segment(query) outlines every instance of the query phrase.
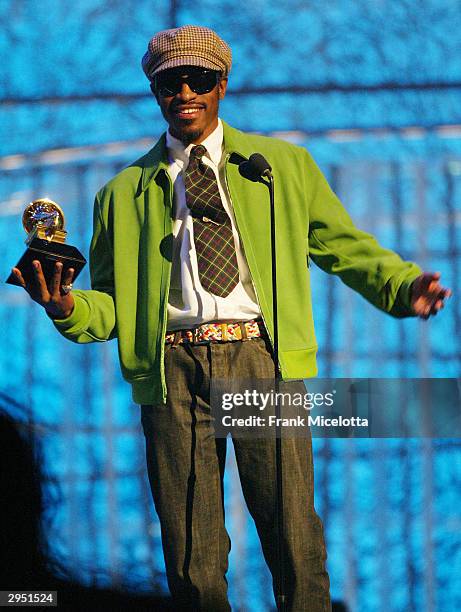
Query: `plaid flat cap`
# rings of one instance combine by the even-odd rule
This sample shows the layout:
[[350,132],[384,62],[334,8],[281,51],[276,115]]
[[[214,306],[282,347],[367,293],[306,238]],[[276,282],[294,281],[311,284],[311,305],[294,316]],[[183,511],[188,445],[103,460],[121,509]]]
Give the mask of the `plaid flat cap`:
[[148,48],[142,59],[142,68],[150,81],[156,73],[167,69],[185,65],[197,66],[222,72],[223,76],[227,76],[230,70],[232,61],[232,55],[230,47],[210,28],[191,25],[186,25],[178,28],[161,31],[151,38],[148,44]]

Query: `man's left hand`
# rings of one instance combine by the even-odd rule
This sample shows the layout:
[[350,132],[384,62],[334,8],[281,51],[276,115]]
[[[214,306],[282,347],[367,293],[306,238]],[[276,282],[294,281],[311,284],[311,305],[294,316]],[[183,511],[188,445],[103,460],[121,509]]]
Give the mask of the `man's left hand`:
[[415,314],[423,319],[427,319],[431,316],[436,315],[438,311],[444,307],[444,300],[452,295],[452,291],[448,288],[442,287],[439,281],[441,275],[440,272],[425,272],[416,278],[412,285],[411,305]]

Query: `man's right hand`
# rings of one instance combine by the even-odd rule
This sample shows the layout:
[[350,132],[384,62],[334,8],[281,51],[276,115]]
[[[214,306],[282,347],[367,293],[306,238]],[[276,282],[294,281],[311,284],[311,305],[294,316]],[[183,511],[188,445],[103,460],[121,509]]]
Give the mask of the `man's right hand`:
[[34,269],[35,279],[34,283],[27,284],[18,268],[11,269],[21,285],[28,293],[33,300],[45,308],[48,314],[52,318],[59,319],[68,317],[72,313],[74,306],[74,299],[71,292],[65,292],[62,288],[71,285],[74,273],[74,268],[68,269],[63,279],[61,278],[63,265],[61,262],[56,262],[54,273],[47,284],[39,261],[35,259],[32,263]]

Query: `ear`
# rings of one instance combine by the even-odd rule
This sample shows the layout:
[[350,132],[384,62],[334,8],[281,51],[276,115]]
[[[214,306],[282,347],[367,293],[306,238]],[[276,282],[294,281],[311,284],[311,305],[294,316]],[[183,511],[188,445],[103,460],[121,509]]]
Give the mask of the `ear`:
[[226,77],[222,77],[219,82],[218,85],[218,90],[219,98],[220,100],[224,98],[226,93],[227,88],[228,78]]

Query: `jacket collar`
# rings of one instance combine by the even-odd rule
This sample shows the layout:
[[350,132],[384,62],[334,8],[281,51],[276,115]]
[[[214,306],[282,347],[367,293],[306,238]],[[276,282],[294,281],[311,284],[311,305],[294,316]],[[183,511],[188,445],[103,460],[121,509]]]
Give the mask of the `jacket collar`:
[[[150,183],[157,175],[161,170],[167,171],[169,165],[166,144],[166,132],[160,138],[155,145],[144,157],[142,165],[141,189],[142,193],[146,190]],[[222,121],[224,133],[224,149],[227,156],[235,154],[241,159],[245,159],[255,151],[250,149],[245,139],[245,134],[236,129],[229,126],[226,122]]]
[[230,126],[226,122],[222,121],[224,132],[224,149],[227,154],[235,154],[239,156],[244,156],[249,155],[255,151],[252,150],[248,152],[251,147],[248,142],[247,134],[244,133]]
[[141,191],[144,192],[147,188],[149,184],[157,175],[162,170],[166,171],[168,167],[168,162],[166,144],[166,132],[160,138],[152,149],[144,156],[141,180]]

